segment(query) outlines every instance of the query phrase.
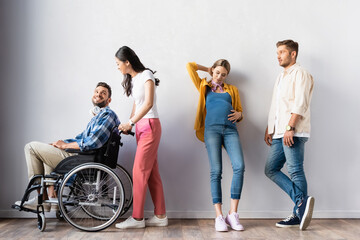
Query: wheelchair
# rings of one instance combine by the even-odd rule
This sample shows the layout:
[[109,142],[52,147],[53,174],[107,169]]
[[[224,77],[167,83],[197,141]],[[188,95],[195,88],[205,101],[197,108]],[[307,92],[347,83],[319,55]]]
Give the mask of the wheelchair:
[[[124,146],[121,140],[121,135],[116,126],[112,129],[109,139],[105,145],[99,149],[88,151],[82,151],[75,149],[66,149],[67,152],[78,154],[63,159],[56,167],[50,175],[37,175],[31,178],[25,191],[20,205],[12,205],[12,208],[22,211],[37,213],[37,224],[40,231],[44,231],[46,227],[46,222],[43,204],[58,204],[58,209],[55,216],[59,219],[63,218],[74,227],[81,230],[91,232],[100,231],[112,225],[117,219],[128,211],[132,204],[132,179],[129,173],[121,166],[117,162],[118,155],[120,146]],[[58,197],[58,201],[42,200],[44,192],[51,183],[54,187]],[[30,195],[34,190],[38,197],[38,204],[36,210],[23,207],[24,202],[28,200]],[[130,135],[135,135],[131,131]]]

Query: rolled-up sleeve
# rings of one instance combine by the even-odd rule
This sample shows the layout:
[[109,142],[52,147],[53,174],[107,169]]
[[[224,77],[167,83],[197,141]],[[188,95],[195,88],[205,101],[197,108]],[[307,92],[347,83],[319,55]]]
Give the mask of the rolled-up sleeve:
[[85,131],[79,134],[73,139],[68,139],[62,140],[66,143],[77,142],[77,139],[81,139]]
[[310,105],[311,95],[313,88],[313,79],[311,75],[306,72],[300,71],[299,70],[296,74],[295,79],[295,95],[294,104],[291,110],[291,113],[294,113],[303,116],[308,109]]
[[194,62],[191,62],[187,63],[186,67],[190,76],[190,77],[194,84],[197,89],[200,90],[201,81],[202,81],[197,72],[198,68],[196,63]]
[[97,149],[103,146],[107,141],[111,133],[112,128],[116,125],[116,123],[115,118],[108,112],[104,111],[99,114],[103,115],[97,118],[93,128],[91,130],[87,135],[87,136],[82,138],[76,139],[76,140],[82,152],[83,151],[94,149]]

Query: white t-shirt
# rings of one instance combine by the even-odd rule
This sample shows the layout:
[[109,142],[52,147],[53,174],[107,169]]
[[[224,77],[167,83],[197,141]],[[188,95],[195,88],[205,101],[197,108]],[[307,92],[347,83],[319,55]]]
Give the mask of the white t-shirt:
[[[149,80],[153,81],[155,84],[155,79],[151,71],[149,70],[143,70],[145,71],[139,73],[133,78],[132,79],[132,83],[133,87],[132,88],[132,95],[135,101],[136,107],[135,114],[140,110],[145,100],[145,88],[144,84]],[[155,85],[154,92],[153,106],[143,118],[159,118],[157,109],[156,98],[156,87]]]

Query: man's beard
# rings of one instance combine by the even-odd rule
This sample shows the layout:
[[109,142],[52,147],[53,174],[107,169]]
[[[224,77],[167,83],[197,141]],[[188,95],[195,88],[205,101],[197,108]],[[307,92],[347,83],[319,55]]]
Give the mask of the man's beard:
[[102,108],[106,106],[106,100],[103,101],[98,103],[94,103],[93,101],[93,105],[95,106],[99,106],[98,107]]

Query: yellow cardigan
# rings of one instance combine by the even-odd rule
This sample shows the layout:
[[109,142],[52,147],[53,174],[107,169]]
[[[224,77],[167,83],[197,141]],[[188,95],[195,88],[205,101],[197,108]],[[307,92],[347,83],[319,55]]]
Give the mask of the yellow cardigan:
[[[206,108],[205,104],[206,100],[205,98],[206,90],[206,86],[212,87],[211,82],[207,82],[206,78],[201,79],[196,71],[198,70],[196,62],[189,62],[186,66],[191,79],[198,90],[200,94],[195,122],[194,128],[196,131],[196,135],[199,140],[204,142],[205,119],[206,115]],[[235,86],[228,84],[224,83],[224,88],[223,86],[224,91],[228,93],[231,96],[233,109],[238,112],[242,112],[242,107],[240,98],[238,90]]]

